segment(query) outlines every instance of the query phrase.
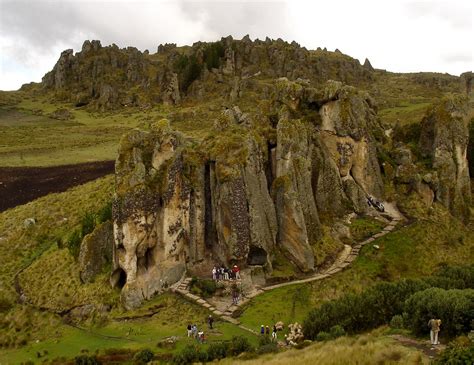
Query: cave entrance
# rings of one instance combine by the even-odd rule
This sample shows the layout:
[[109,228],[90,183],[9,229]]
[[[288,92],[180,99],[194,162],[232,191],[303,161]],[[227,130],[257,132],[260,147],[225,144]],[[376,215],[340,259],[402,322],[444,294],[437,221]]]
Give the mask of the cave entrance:
[[125,285],[127,281],[127,276],[125,271],[121,268],[117,268],[112,274],[110,279],[112,287],[122,289]]
[[248,256],[247,263],[249,265],[265,265],[267,261],[267,252],[262,248],[254,246],[251,246],[250,249]]

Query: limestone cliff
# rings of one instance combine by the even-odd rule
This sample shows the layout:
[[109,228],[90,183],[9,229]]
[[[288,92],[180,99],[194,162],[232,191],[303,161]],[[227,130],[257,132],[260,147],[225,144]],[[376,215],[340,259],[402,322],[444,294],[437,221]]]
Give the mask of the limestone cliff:
[[280,78],[275,84],[273,107],[279,117],[273,133],[261,134],[270,124],[255,121],[237,108],[224,110],[221,118],[215,123],[216,133],[200,141],[184,137],[170,128],[166,119],[153,124],[149,131],[134,130],[122,138],[116,165],[116,195],[114,207],[115,261],[114,284],[123,285],[122,300],[127,307],[136,307],[144,300],[177,281],[185,272],[196,273],[209,272],[214,264],[260,267],[270,276],[275,252],[279,250],[302,272],[314,271],[318,244],[322,237],[321,215],[326,220],[354,211],[365,211],[367,194],[382,198],[383,189],[375,151],[376,140],[373,134],[380,127],[375,112],[366,95],[339,83],[329,83],[321,90],[313,89],[307,81],[293,82]]

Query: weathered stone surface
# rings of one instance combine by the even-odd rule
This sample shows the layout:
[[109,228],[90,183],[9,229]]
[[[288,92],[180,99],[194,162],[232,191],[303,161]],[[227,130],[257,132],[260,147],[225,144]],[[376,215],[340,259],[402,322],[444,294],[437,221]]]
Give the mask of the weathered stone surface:
[[[263,286],[272,269],[273,256],[277,249],[303,272],[313,272],[322,236],[321,216],[331,220],[351,212],[364,212],[367,208],[366,199],[368,194],[380,197],[384,194],[375,150],[377,138],[382,134],[372,101],[367,95],[335,82],[329,82],[324,89],[313,88],[309,80],[298,79],[294,82],[281,77],[275,83],[273,105],[275,120],[265,121],[264,127],[273,130],[265,136],[253,129],[260,126],[237,106],[227,107],[216,125],[215,134],[201,141],[189,139],[171,130],[168,122],[164,120],[154,124],[149,131],[134,130],[122,138],[116,165],[116,196],[114,204],[114,233],[115,237],[114,282],[118,284],[123,276],[122,301],[126,307],[131,308],[178,281],[185,272],[201,275],[217,264],[229,266],[237,263],[248,276],[244,279]],[[230,72],[240,68],[245,59],[234,55],[233,61],[226,66]],[[205,77],[212,77],[213,70]]]
[[432,168],[436,169],[438,180],[438,185],[435,192],[435,199],[450,209],[453,214],[467,220],[470,214],[471,192],[469,170],[467,158],[467,148],[469,140],[469,133],[468,124],[473,114],[466,97],[459,96],[446,98],[428,112],[422,122],[421,128],[420,145],[423,155],[431,159]]
[[114,242],[112,222],[105,222],[95,228],[93,232],[85,236],[81,244],[78,261],[79,263],[81,280],[84,282],[89,282],[93,280],[96,275],[102,273],[106,266],[112,262],[113,250]]
[[306,271],[314,269],[314,257],[311,246],[321,237],[320,223],[312,187],[311,174],[312,162],[311,158],[313,146],[311,142],[312,128],[300,121],[294,120],[280,120],[277,127],[277,147],[276,158],[277,162],[276,175],[276,180],[277,195],[276,206],[279,222],[279,245],[283,247],[287,255],[301,270]]

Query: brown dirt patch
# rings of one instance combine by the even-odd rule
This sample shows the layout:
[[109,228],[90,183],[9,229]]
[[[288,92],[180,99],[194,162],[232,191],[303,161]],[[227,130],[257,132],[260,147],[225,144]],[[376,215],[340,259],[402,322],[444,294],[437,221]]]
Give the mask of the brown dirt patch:
[[49,167],[0,167],[0,212],[13,207],[24,204],[50,193],[62,192],[70,188],[98,178],[114,172],[114,161],[102,161],[95,162]]

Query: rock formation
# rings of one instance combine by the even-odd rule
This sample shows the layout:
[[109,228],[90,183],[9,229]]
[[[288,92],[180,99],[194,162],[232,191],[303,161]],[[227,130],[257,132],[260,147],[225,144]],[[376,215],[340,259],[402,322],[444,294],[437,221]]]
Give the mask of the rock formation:
[[453,214],[467,220],[470,212],[471,195],[470,178],[467,157],[467,148],[469,140],[469,124],[472,114],[467,98],[463,96],[452,96],[444,99],[427,113],[421,124],[420,146],[423,156],[430,159],[431,166],[437,173],[438,182],[435,191],[435,199],[450,209]]
[[[375,152],[375,139],[373,132],[380,128],[374,111],[366,95],[339,83],[329,82],[323,90],[313,89],[308,81],[291,82],[286,79],[278,79],[273,104],[279,118],[275,130],[276,138],[267,139],[255,131],[256,122],[237,107],[226,109],[216,127],[219,134],[198,143],[171,130],[166,120],[155,123],[149,131],[134,130],[122,139],[116,164],[116,195],[114,207],[115,261],[113,284],[122,285],[122,301],[128,307],[136,307],[144,300],[177,281],[186,271],[198,273],[211,268],[216,264],[250,266],[254,272],[271,274],[274,252],[279,249],[302,273],[315,270],[315,255],[322,232],[320,214],[336,217],[348,212],[365,210],[367,194],[381,198],[384,194]],[[311,108],[312,118],[301,118]]]

